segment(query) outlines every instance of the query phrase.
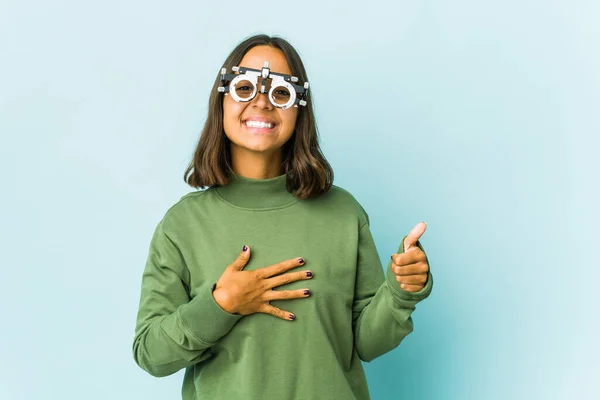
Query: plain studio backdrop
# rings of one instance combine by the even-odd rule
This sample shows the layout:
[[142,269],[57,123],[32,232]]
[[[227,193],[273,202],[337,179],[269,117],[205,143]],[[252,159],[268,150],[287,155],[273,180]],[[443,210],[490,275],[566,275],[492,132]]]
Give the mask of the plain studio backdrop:
[[372,231],[384,266],[404,235],[420,220],[429,223],[422,240],[435,278],[434,291],[414,312],[415,330],[397,349],[365,365],[373,399],[600,399],[598,225],[600,66],[600,7],[596,1],[509,0],[393,1],[336,2],[323,0],[290,3],[167,1],[1,1],[0,6],[0,168],[1,172],[0,399],[43,399],[178,399],[183,372],[158,380],[137,367],[131,353],[142,273],[153,229],[169,207],[192,189],[181,179],[205,120],[211,85],[230,49],[254,33],[280,34],[298,48],[308,70],[324,153],[335,169],[335,183],[352,192],[370,214]]

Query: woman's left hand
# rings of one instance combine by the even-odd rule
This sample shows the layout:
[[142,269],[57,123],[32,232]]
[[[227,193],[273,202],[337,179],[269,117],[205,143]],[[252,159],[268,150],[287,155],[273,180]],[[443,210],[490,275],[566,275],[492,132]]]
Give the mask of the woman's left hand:
[[427,226],[425,222],[421,222],[414,227],[407,236],[404,241],[404,253],[400,254],[391,254],[392,263],[391,267],[402,289],[409,292],[417,292],[424,288],[427,282],[429,267],[426,255],[416,244],[425,231]]

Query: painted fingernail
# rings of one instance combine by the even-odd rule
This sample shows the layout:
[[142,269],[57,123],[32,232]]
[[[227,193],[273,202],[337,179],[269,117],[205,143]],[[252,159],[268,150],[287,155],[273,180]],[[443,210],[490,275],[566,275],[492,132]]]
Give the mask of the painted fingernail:
[[298,261],[300,264],[304,264],[305,260],[303,258],[299,258]]
[[295,320],[295,318],[296,318],[294,314],[291,314],[287,317],[291,320]]
[[244,245],[242,250],[245,252],[247,251],[248,247],[245,245]]
[[312,277],[313,275],[311,271],[307,271],[306,274],[307,277]]
[[305,290],[304,289],[303,294],[307,296],[311,295],[311,291],[309,290]]

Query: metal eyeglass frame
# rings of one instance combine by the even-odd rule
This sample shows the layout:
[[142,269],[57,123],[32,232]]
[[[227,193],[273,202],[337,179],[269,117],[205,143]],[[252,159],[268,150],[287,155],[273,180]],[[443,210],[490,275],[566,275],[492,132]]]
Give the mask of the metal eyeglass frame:
[[[269,66],[269,62],[265,61],[263,68],[260,70],[237,66],[233,66],[232,70],[239,73],[227,73],[226,68],[221,68],[221,85],[216,90],[230,95],[237,102],[247,102],[252,100],[258,93],[265,94],[267,79],[271,79],[271,86],[268,95],[269,100],[273,106],[284,109],[307,105],[306,99],[309,88],[309,82],[305,82],[303,86],[297,85],[298,79],[297,77],[290,75],[271,72]],[[249,81],[253,86],[253,93],[247,98],[242,98],[237,95],[235,88],[240,81]],[[279,87],[284,87],[290,92],[290,99],[283,105],[277,103],[273,97],[273,91]],[[261,78],[260,91],[258,89],[258,79]]]

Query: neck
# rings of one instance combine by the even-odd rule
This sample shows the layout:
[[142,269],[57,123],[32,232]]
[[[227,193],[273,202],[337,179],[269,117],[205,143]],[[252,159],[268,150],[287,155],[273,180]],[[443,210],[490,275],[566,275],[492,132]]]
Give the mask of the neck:
[[236,175],[248,178],[257,179],[268,179],[283,175],[282,160],[282,154],[281,149],[273,153],[252,151],[240,147],[232,143],[231,149],[232,167]]

